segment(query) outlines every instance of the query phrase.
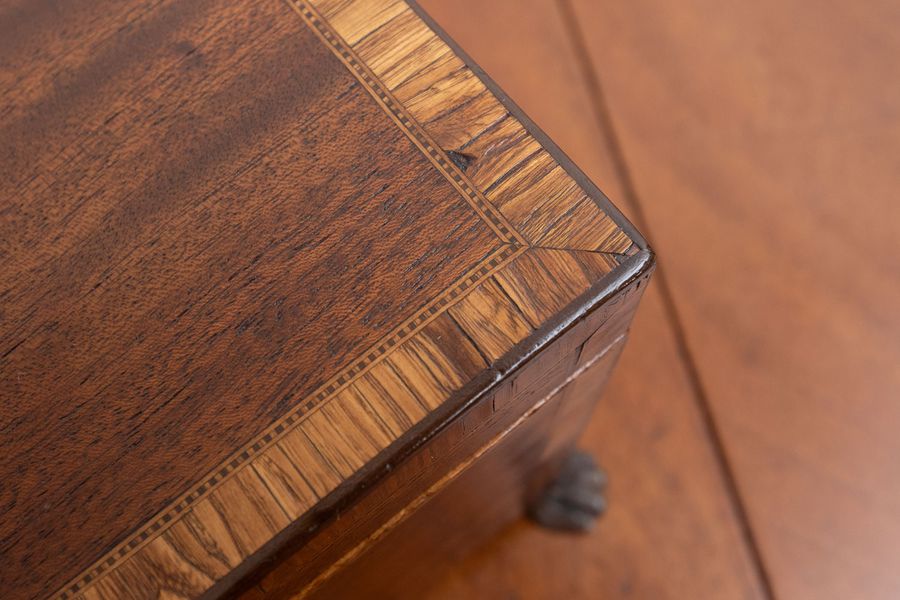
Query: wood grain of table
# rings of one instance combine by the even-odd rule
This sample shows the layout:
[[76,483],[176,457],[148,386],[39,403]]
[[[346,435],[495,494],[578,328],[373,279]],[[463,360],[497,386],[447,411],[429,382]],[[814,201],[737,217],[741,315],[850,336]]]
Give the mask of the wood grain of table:
[[[749,544],[758,546],[760,574],[778,598],[895,598],[900,592],[900,578],[890,559],[900,550],[898,444],[900,372],[900,265],[897,254],[900,124],[900,78],[894,58],[900,50],[900,13],[895,2],[827,3],[813,9],[802,2],[725,3],[706,1],[621,3],[590,0],[517,3],[452,3],[430,0],[423,2],[436,18],[627,210],[629,202],[661,256],[660,277],[648,294],[648,312],[636,324],[635,347],[642,327],[656,327],[674,337],[669,369],[693,371],[698,377],[682,389],[660,377],[667,430],[679,422],[679,396],[690,419],[708,410],[710,427],[692,430],[693,444],[719,456],[701,468],[685,462],[679,475],[714,481],[711,498],[735,481],[732,515],[745,513]],[[584,591],[588,581],[611,597],[684,597],[684,587],[654,588],[654,582],[676,580],[675,573],[653,569],[660,554],[649,547],[620,562],[579,558],[581,551],[602,554],[603,531],[609,536],[609,554],[639,545],[610,533],[626,526],[616,519],[618,501],[663,513],[666,502],[641,488],[615,502],[597,537],[570,543],[544,539],[523,525],[474,559],[442,591],[448,598],[476,583],[529,597],[529,588]],[[636,432],[615,426],[616,408],[637,376],[625,351],[622,366],[589,431],[610,436],[602,442],[589,435],[584,443],[610,456]],[[711,561],[700,545],[683,544],[684,562],[697,566],[694,583],[710,572],[722,573],[723,581],[741,581],[741,569],[720,570],[723,554]],[[536,565],[550,563],[563,574],[553,584],[533,575]],[[662,461],[648,457],[646,477],[663,477]],[[481,36],[483,27],[503,23],[505,36]],[[628,467],[608,460],[615,484]],[[642,539],[653,520],[647,519],[628,539]],[[658,531],[677,531],[678,511]],[[667,491],[674,502],[685,497],[681,485]],[[558,561],[541,544],[553,544]],[[616,589],[609,580],[628,582]]]
[[[433,592],[435,599],[464,598],[486,593],[495,597],[540,598],[562,597],[709,598],[763,598],[763,593],[723,482],[696,397],[657,285],[653,282],[645,295],[644,306],[633,326],[632,339],[581,443],[595,455],[611,475],[610,510],[592,534],[578,538],[556,535],[524,522],[465,562],[461,570],[449,574]],[[576,50],[557,4],[547,0],[521,0],[448,2],[429,0],[421,4],[596,182],[629,213],[620,176],[610,154],[604,126],[595,117],[590,95],[578,65]],[[485,27],[503,34],[487,37],[480,34]],[[646,367],[656,375],[649,379],[640,374]]]

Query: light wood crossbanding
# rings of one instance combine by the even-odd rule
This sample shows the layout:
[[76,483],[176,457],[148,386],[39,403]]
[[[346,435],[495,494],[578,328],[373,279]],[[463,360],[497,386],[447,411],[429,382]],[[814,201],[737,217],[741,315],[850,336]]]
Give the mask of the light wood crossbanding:
[[[323,0],[283,2],[283,19],[301,20],[344,63],[360,87],[453,188],[475,216],[470,222],[447,223],[453,232],[463,233],[482,223],[496,236],[496,243],[474,267],[395,326],[384,325],[379,341],[348,362],[310,395],[292,401],[289,410],[144,523],[135,523],[132,531],[56,592],[57,599],[161,596],[191,598],[205,593],[295,523],[304,521],[322,502],[335,500],[375,457],[392,448],[474,382],[485,387],[503,375],[498,366],[528,338],[547,345],[552,319],[602,281],[613,281],[644,244],[629,233],[620,216],[603,210],[593,199],[594,191],[579,183],[529,131],[520,118],[404,1]],[[289,390],[272,390],[273,395],[291,398]],[[248,318],[240,332],[256,325]],[[284,317],[272,308],[274,320]]]

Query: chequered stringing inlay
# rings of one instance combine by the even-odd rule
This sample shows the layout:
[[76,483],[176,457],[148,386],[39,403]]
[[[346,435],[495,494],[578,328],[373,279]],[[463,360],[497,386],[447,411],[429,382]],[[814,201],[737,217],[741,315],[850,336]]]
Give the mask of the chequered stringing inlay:
[[526,250],[527,242],[470,182],[372,73],[345,42],[305,0],[287,0],[290,5],[386,111],[410,139],[460,193],[464,199],[497,235],[502,245],[485,259],[446,290],[342,370],[313,394],[303,399],[288,413],[214,470],[190,491],[134,532],[131,536],[57,593],[56,598],[63,600],[84,598],[78,592],[163,532],[195,503],[289,432],[308,416],[386,356],[394,349],[501,267]]

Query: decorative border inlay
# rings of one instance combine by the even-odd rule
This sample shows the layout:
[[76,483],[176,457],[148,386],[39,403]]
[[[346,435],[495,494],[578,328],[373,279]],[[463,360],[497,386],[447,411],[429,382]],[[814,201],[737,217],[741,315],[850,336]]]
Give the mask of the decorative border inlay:
[[194,504],[207,495],[299,424],[311,413],[374,366],[397,346],[439,315],[488,277],[527,249],[528,243],[468,180],[403,107],[314,9],[303,0],[284,0],[342,62],[397,125],[455,188],[476,213],[496,234],[503,244],[415,315],[406,320],[338,373],[246,445],[224,461],[190,491],[164,509],[54,595],[58,600],[81,599],[79,592],[161,534]]
[[[474,289],[496,275],[494,286],[497,290],[511,282],[496,287],[505,269],[514,270],[513,262],[532,247],[542,247],[539,236],[528,234],[528,224],[519,219],[515,205],[509,209],[500,203],[495,206],[461,169],[451,161],[443,149],[345,40],[308,0],[283,0],[345,66],[372,98],[455,189],[499,239],[499,246],[442,292],[349,363],[311,394],[303,398],[287,413],[221,463],[188,491],[134,531],[91,566],[66,584],[53,596],[61,600],[81,599],[98,589],[92,585],[112,572],[175,524],[199,502],[247,466],[259,464],[253,460],[295,430],[300,432],[320,416],[314,414],[384,359],[395,360],[390,354],[429,323],[437,319]],[[607,235],[592,228],[597,222],[595,212],[583,218],[579,212],[574,229],[565,229],[566,235]],[[540,215],[551,229],[562,219],[571,217],[581,205],[577,203],[558,214],[546,211]],[[566,272],[550,269],[550,279],[543,281],[545,289],[573,290],[565,287]],[[537,187],[546,196],[535,203],[544,203],[559,188]],[[359,0],[366,10],[374,10],[375,0]],[[617,264],[622,255],[596,250],[613,258]],[[550,248],[548,239],[547,252],[566,252],[566,248]],[[488,197],[494,200],[497,192],[486,186]],[[529,243],[522,231],[529,235],[534,244]],[[520,260],[527,263],[528,255]],[[310,417],[311,421],[300,427]]]
[[248,464],[250,460],[264,451],[304,420],[313,410],[317,409],[388,355],[392,349],[439,315],[488,277],[526,250],[524,246],[504,244],[412,317],[408,319],[374,345],[284,416],[272,424],[247,445],[224,461],[190,492],[184,495],[159,513],[156,518],[148,522],[77,578],[78,580],[65,586],[55,597],[66,600],[109,570],[115,563],[123,561],[174,523],[177,516],[188,511],[192,505],[218,487],[229,477]]
[[484,197],[420,126],[346,43],[306,0],[284,0],[341,60],[363,85],[363,86],[438,169],[457,189],[475,210],[504,242],[526,246],[527,242],[508,222],[506,218],[491,204]]

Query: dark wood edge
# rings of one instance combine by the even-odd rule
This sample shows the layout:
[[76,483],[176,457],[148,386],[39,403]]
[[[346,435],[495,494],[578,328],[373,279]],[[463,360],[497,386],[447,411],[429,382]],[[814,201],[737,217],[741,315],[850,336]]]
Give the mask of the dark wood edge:
[[201,598],[207,599],[236,597],[251,588],[282,560],[294,552],[311,538],[319,528],[337,517],[391,471],[397,465],[411,456],[422,446],[450,425],[463,413],[496,390],[500,385],[561,336],[632,285],[641,286],[655,269],[655,254],[647,247],[627,259],[616,269],[603,277],[540,328],[515,346],[491,366],[454,393],[438,408],[402,435],[324,498],[312,509],[292,523],[207,590]]
[[633,225],[610,200],[585,174],[523,111],[493,80],[441,27],[415,0],[405,0],[412,10],[452,49],[495,96],[500,102],[550,154],[556,161],[599,207],[605,213],[618,225],[640,250],[650,250],[649,244]]

